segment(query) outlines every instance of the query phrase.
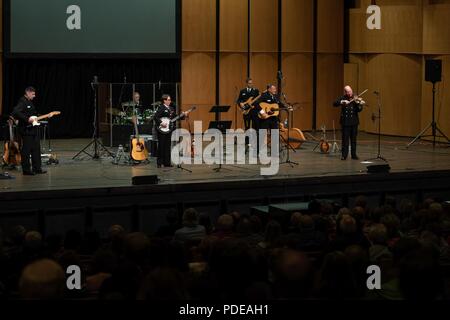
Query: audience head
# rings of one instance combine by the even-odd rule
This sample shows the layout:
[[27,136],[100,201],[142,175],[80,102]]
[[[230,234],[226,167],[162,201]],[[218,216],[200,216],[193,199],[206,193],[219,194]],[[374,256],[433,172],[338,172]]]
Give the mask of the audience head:
[[189,208],[184,211],[182,219],[183,221],[183,225],[185,226],[192,227],[198,225],[198,220],[199,216],[197,210],[193,208]]
[[218,219],[217,224],[217,228],[219,231],[226,232],[232,232],[234,227],[234,220],[232,216],[228,214],[222,214]]
[[33,262],[25,267],[20,278],[19,285],[20,296],[25,299],[40,299],[44,300],[51,299],[62,299],[65,285],[65,274],[61,266],[54,261],[46,259]]

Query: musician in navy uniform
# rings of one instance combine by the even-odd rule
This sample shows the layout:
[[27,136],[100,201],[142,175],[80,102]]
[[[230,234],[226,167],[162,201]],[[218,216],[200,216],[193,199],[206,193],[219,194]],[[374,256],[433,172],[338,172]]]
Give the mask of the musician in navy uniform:
[[[246,88],[242,89],[239,94],[237,101],[238,104],[243,103],[247,101],[251,98],[253,99],[259,96],[259,90],[253,86],[253,81],[250,77],[246,81]],[[258,129],[259,118],[255,108],[252,108],[248,114],[243,115],[245,130],[252,128],[256,130]],[[249,108],[252,106],[245,106],[245,108]]]
[[[176,126],[174,122],[173,124],[169,124],[169,132],[165,133],[158,130],[157,133],[158,140],[157,157],[157,167],[160,168],[161,166],[168,167],[172,167],[171,158],[171,135]],[[158,108],[154,116],[156,128],[164,127],[162,128],[167,128],[167,125],[163,124],[161,119],[164,118],[174,119],[177,115],[176,112],[175,107],[171,105],[172,100],[169,95],[166,94],[162,96],[162,104]],[[182,113],[180,119],[182,119],[185,117],[185,113]]]
[[262,109],[260,105],[261,103],[276,104],[281,108],[281,102],[279,97],[277,93],[277,88],[274,84],[269,84],[266,91],[260,97],[255,104],[255,109],[257,113],[260,117],[259,122],[259,129],[279,129],[279,120],[278,116],[267,117],[270,116]]
[[359,120],[359,114],[363,109],[365,102],[360,98],[354,95],[352,88],[349,86],[345,86],[344,91],[344,95],[338,98],[334,103],[334,107],[341,107],[341,112],[340,121],[342,128],[342,155],[341,160],[346,160],[348,156],[349,150],[349,141],[351,144],[351,155],[352,159],[357,160],[359,159],[356,152],[357,146],[357,139]]
[[[23,175],[45,174],[47,172],[41,169],[41,156],[40,135],[37,127],[32,125],[33,121],[33,117],[38,115],[37,111],[32,101],[36,95],[36,90],[32,87],[27,87],[25,90],[25,94],[20,98],[11,115],[17,120],[18,120],[19,134],[22,140],[21,159],[21,163]],[[30,156],[31,158],[31,164],[30,161]]]

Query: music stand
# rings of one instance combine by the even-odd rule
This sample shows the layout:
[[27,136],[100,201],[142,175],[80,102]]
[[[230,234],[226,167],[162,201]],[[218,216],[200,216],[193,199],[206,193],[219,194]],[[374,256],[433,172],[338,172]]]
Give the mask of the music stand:
[[[209,124],[209,129],[216,129],[220,130],[222,134],[226,133],[227,132],[225,131],[230,129],[232,125],[232,121],[211,121]],[[219,148],[221,153],[220,156],[219,166],[220,167],[212,169],[217,172],[218,172],[222,169],[223,153],[223,136],[219,141]],[[230,108],[228,105],[228,109]],[[215,108],[214,106],[212,110]],[[216,115],[217,117],[217,112]]]
[[227,113],[231,107],[232,106],[226,105],[215,105],[217,106],[213,106],[209,112],[211,113],[215,113],[215,121],[220,121],[220,117],[222,113]]

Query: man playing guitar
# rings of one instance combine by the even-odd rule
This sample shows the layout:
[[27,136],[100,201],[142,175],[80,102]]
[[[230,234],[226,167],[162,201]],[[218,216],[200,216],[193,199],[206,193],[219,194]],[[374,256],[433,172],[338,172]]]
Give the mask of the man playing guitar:
[[[37,126],[33,125],[36,121],[37,111],[32,101],[36,95],[36,90],[32,87],[27,87],[25,90],[25,94],[19,99],[18,103],[14,108],[12,114],[13,117],[18,120],[19,133],[22,139],[21,163],[23,174],[24,175],[46,174],[46,171],[42,170],[41,163],[41,152],[39,131],[38,131]],[[31,165],[30,162],[30,155],[31,157]]]
[[253,80],[249,77],[246,82],[246,87],[240,91],[239,96],[237,100],[238,105],[240,106],[243,113],[243,115],[245,130],[252,128],[256,130],[258,129],[258,125],[259,121],[258,115],[254,107],[253,100],[259,96],[259,90],[253,86]]
[[260,123],[259,128],[264,129],[279,129],[279,121],[278,114],[273,112],[273,110],[269,111],[265,110],[260,106],[263,104],[275,106],[279,110],[281,103],[280,99],[277,93],[277,87],[272,84],[267,85],[267,89],[255,103],[256,107],[255,108],[260,118],[259,123]]

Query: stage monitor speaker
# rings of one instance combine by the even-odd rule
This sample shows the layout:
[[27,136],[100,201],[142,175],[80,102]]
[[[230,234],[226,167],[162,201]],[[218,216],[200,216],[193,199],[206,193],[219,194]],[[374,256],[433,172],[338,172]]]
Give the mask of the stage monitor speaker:
[[149,175],[147,176],[133,176],[132,179],[132,185],[151,185],[158,184],[158,180],[159,180],[157,175]]
[[428,82],[436,83],[441,81],[442,71],[442,60],[440,60],[428,59],[427,61],[426,59],[425,72],[425,80]]
[[367,167],[368,173],[389,173],[391,168],[389,165],[390,164],[379,164],[375,165],[371,165]]

